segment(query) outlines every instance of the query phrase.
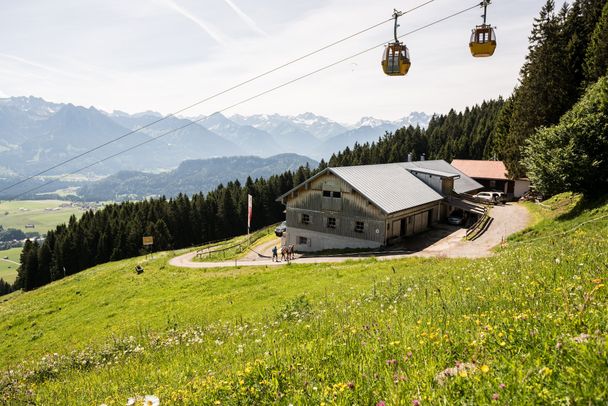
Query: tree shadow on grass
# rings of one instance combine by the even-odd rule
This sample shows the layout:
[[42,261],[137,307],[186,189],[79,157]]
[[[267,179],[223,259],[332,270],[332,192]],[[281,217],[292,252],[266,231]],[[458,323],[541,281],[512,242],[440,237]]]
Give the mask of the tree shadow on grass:
[[560,215],[555,219],[558,221],[566,221],[571,220],[581,215],[584,211],[589,211],[600,208],[608,204],[608,195],[604,194],[606,195],[600,196],[584,196],[580,199],[577,202],[572,209],[567,212]]

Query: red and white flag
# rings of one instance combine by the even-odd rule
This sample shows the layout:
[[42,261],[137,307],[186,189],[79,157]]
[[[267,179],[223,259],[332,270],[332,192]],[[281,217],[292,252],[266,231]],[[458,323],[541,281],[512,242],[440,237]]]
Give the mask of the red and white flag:
[[248,194],[248,221],[247,225],[248,229],[250,228],[252,215],[252,203],[253,199],[251,195]]

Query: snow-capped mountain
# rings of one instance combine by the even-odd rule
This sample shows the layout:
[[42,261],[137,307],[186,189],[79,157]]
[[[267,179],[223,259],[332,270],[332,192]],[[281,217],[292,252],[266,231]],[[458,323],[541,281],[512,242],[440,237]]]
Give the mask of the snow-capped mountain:
[[[163,115],[152,111],[131,114],[119,111],[108,113],[94,108],[47,102],[37,97],[14,97],[0,99],[0,161],[3,173],[31,174],[86,151],[105,142],[113,141],[109,145],[60,169],[65,172],[93,163],[117,152],[127,150],[124,154],[91,168],[90,173],[110,174],[120,170],[166,170],[174,168],[186,159],[202,159],[219,157],[253,155],[266,158],[280,153],[294,153],[308,156],[314,159],[329,158],[332,154],[357,143],[374,142],[387,133],[408,125],[426,127],[430,119],[428,114],[415,112],[396,121],[365,117],[353,125],[343,124],[309,112],[293,116],[276,114],[234,115],[229,118],[219,114],[192,118],[172,116],[156,123]],[[133,130],[137,131],[125,137],[119,138]]]
[[354,129],[363,127],[367,127],[374,128],[384,126],[391,126],[396,125],[395,123],[390,121],[386,120],[377,119],[373,117],[362,117],[353,127]]

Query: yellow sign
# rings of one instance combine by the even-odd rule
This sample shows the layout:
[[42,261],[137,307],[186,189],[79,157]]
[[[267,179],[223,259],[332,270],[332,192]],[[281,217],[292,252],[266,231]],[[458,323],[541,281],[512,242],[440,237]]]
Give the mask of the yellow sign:
[[151,236],[144,236],[143,239],[143,244],[144,246],[153,245],[153,237]]

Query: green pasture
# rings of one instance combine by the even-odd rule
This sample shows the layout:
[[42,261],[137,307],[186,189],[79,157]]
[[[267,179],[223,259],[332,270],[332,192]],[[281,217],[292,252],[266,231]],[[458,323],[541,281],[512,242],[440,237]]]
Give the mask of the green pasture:
[[[358,405],[539,404],[605,404],[608,400],[608,292],[608,206],[603,202],[585,203],[572,195],[560,209],[556,200],[532,207],[537,225],[509,239],[492,257],[480,259],[414,258],[395,261],[368,260],[336,264],[288,265],[277,267],[231,267],[209,270],[176,268],[166,264],[173,253],[156,253],[154,259],[137,258],[101,265],[28,293],[17,292],[0,298],[0,399],[9,404],[91,404],[124,405],[129,397],[158,396],[162,405],[316,404]],[[138,263],[145,269],[140,276],[133,271]]]
[[[17,269],[19,265],[13,263],[9,261],[13,261],[18,263],[20,260],[21,248],[14,248],[7,250],[0,250],[0,278],[9,283],[13,283],[17,275]],[[7,256],[8,262],[5,258]]]
[[[0,202],[0,223],[5,229],[12,228],[23,230],[24,232],[35,231],[44,234],[50,229],[54,229],[58,224],[67,223],[71,215],[75,215],[78,219],[84,212],[80,207],[59,207],[63,204],[67,204],[70,202],[55,200],[36,200],[34,201],[4,201]],[[25,228],[26,224],[32,224],[35,228]]]

